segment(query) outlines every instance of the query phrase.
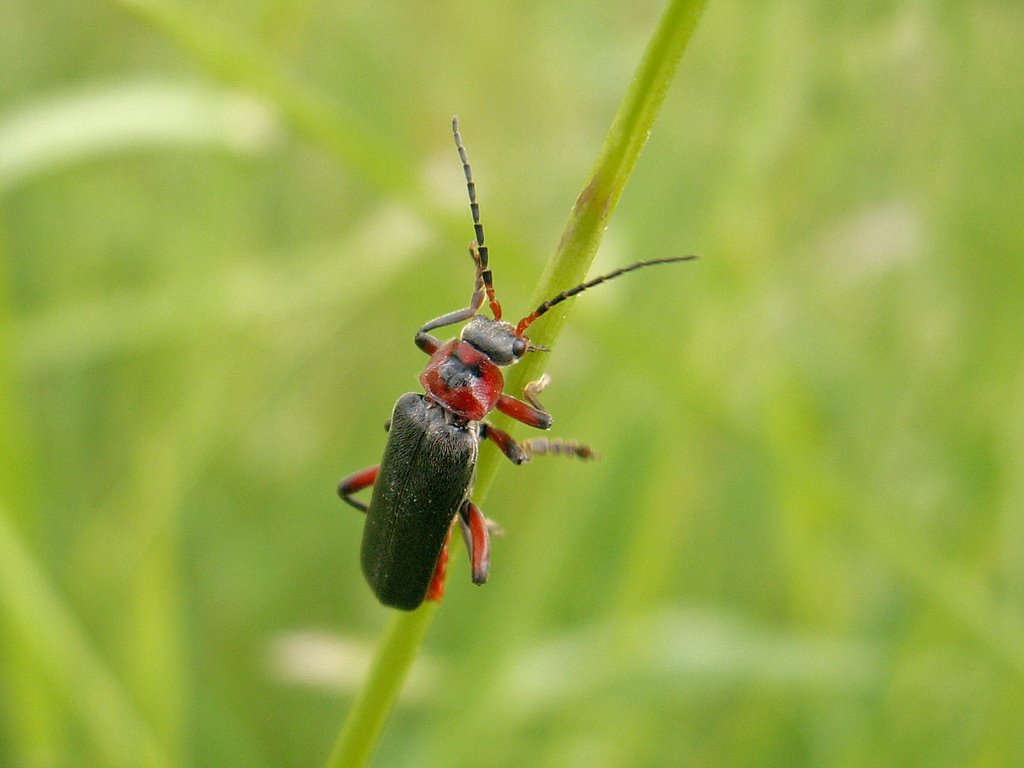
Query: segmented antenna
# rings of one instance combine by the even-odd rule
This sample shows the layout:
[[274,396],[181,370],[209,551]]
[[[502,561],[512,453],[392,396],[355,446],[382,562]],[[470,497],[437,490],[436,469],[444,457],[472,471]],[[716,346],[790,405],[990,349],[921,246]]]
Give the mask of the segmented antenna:
[[694,254],[680,257],[670,257],[641,261],[595,278],[569,289],[546,301],[530,314],[523,318],[516,327],[516,336],[521,337],[528,326],[556,305],[588,289],[624,274],[640,268],[654,265],[693,260],[697,258]]
[[476,239],[470,247],[471,254],[475,253],[474,260],[478,260],[478,268],[488,299],[491,310],[495,320],[501,319],[501,307],[495,296],[492,281],[492,273],[489,267],[488,258],[488,251],[485,241],[484,232],[479,213],[479,206],[476,199],[476,189],[467,155],[458,127],[458,116],[452,118],[452,130],[458,153],[463,165]]

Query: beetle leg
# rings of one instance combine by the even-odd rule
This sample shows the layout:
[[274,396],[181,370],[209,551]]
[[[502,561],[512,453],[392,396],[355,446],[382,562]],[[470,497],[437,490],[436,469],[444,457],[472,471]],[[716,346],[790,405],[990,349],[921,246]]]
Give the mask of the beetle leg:
[[418,331],[415,338],[417,345],[427,353],[432,354],[440,344],[434,337],[430,336],[427,332],[436,328],[465,321],[477,313],[483,304],[485,295],[489,295],[492,299],[493,308],[493,288],[490,284],[490,270],[484,267],[477,243],[473,241],[469,248],[470,255],[476,266],[474,288],[469,305],[464,308],[446,314],[429,321]]
[[414,340],[417,346],[428,355],[432,355],[443,344],[440,340],[420,329],[415,336]]
[[[597,454],[587,445],[581,444],[574,440],[567,440],[559,438],[550,438],[539,437],[524,440],[521,445],[528,455],[543,455],[548,453],[571,456],[586,460],[599,458]],[[524,398],[528,403],[539,411],[547,413],[538,399],[538,394],[544,390],[550,382],[550,378],[546,372],[538,380],[528,383],[524,388]]]
[[368,511],[368,506],[365,502],[352,498],[351,495],[373,485],[376,481],[378,473],[379,465],[376,465],[354,473],[339,482],[337,490],[342,500],[354,507],[364,512]]
[[489,524],[477,506],[467,499],[460,508],[458,520],[470,559],[473,584],[480,585],[486,583],[489,572]]
[[541,408],[537,408],[532,405],[517,399],[509,395],[502,394],[497,402],[496,407],[499,411],[529,426],[542,429],[549,429],[553,422],[551,414]]
[[486,422],[480,423],[480,439],[488,439],[495,443],[499,448],[514,464],[519,465],[529,460],[529,455],[509,434]]
[[424,600],[431,600],[435,602],[440,602],[444,594],[446,573],[447,573],[448,553],[448,546],[451,536],[451,529],[449,528],[445,541],[440,554],[429,586]]
[[545,389],[550,384],[550,377],[547,373],[543,373],[540,378],[525,385],[523,392],[525,400],[538,410],[547,412],[537,399],[537,395]]
[[522,441],[521,446],[528,456],[551,454],[571,456],[586,460],[597,459],[599,455],[589,446],[573,440],[567,440],[559,438],[536,437]]
[[537,380],[526,384],[523,391],[525,402],[504,394],[500,397],[496,406],[498,410],[515,419],[530,426],[542,429],[549,429],[553,422],[551,415],[540,403],[536,396],[550,383],[550,377],[545,373]]

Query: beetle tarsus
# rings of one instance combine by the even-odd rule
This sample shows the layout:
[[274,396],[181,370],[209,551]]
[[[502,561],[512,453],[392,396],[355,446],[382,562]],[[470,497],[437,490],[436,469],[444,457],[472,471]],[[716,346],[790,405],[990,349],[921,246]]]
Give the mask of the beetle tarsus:
[[525,385],[523,391],[524,399],[538,410],[546,412],[546,410],[540,403],[537,397],[550,383],[550,376],[545,372],[540,378]]
[[553,454],[578,458],[584,460],[596,460],[600,456],[589,446],[570,439],[537,437],[523,440],[520,445],[529,456]]

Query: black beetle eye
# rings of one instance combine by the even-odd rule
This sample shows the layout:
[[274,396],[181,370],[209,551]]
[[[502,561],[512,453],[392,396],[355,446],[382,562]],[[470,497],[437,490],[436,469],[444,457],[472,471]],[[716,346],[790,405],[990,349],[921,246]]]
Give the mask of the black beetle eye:
[[527,349],[528,343],[522,339],[517,337],[513,340],[512,347],[513,355],[517,358],[521,357]]

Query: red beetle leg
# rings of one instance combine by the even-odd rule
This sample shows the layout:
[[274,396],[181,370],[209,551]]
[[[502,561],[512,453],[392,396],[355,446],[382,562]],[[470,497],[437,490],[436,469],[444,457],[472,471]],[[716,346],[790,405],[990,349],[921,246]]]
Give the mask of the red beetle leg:
[[504,394],[497,401],[496,408],[501,412],[529,426],[542,429],[549,429],[553,421],[550,413],[508,395]]
[[339,482],[337,490],[342,500],[365,513],[368,509],[368,505],[364,502],[351,498],[352,494],[371,486],[377,481],[379,465],[376,465],[354,473]]
[[487,521],[477,506],[467,499],[460,509],[459,519],[460,527],[470,559],[473,583],[479,585],[486,583],[489,572],[489,527]]
[[518,442],[507,433],[484,421],[480,426],[480,439],[490,439],[516,466],[529,460],[529,455]]
[[425,599],[439,603],[444,595],[448,558],[448,546],[451,536],[451,528],[449,530],[437,562],[434,573],[426,594]]

